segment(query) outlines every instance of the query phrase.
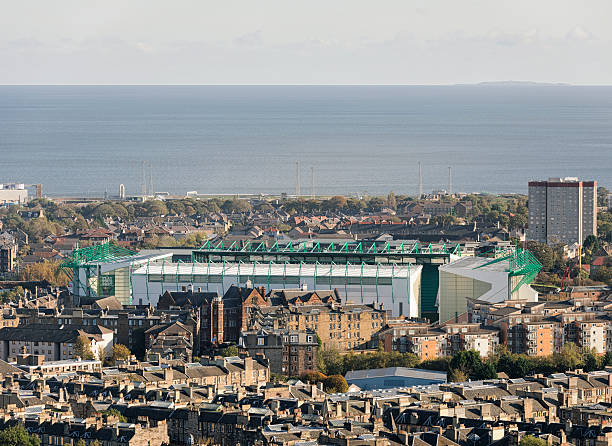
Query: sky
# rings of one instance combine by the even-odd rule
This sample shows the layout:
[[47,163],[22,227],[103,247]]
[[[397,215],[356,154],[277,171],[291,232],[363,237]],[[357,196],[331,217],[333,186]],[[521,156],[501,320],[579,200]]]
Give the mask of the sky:
[[608,0],[292,0],[90,0],[2,0],[0,19],[0,84],[414,84],[447,84],[495,81],[525,81],[598,85],[612,85],[612,2]]

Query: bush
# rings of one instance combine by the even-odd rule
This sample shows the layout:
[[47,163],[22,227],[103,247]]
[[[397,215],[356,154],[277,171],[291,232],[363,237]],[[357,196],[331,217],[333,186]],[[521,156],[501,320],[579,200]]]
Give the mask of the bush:
[[342,375],[333,375],[326,378],[323,383],[324,385],[324,390],[328,393],[343,393],[348,391],[348,385],[345,379]]
[[327,378],[328,377],[320,372],[314,371],[310,371],[312,372],[305,372],[300,375],[299,378],[301,381],[312,384],[315,383],[324,382]]
[[224,348],[220,351],[220,355],[224,357],[238,356],[238,349],[236,346],[232,345]]
[[29,435],[24,426],[19,424],[15,426],[7,428],[0,433],[0,446],[39,446],[40,442],[37,436],[33,434]]
[[533,435],[527,435],[523,437],[522,437],[519,443],[519,446],[547,446],[547,444],[546,440],[532,436]]

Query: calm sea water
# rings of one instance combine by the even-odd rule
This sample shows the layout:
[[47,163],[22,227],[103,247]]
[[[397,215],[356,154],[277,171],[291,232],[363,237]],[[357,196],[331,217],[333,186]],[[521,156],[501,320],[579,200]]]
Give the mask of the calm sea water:
[[194,189],[201,193],[295,193],[296,161],[301,161],[301,192],[311,193],[311,167],[315,168],[316,194],[372,194],[415,194],[417,190],[417,161],[422,161],[424,191],[448,187],[448,166],[453,166],[454,191],[526,192],[527,180],[552,176],[575,176],[598,180],[603,186],[612,187],[612,87],[516,86],[383,87],[295,87],[117,86],[24,87],[0,86],[0,182],[42,183],[46,194],[92,196],[117,193],[119,184],[124,183],[128,194],[141,191],[141,160],[152,163],[154,190],[180,194]]

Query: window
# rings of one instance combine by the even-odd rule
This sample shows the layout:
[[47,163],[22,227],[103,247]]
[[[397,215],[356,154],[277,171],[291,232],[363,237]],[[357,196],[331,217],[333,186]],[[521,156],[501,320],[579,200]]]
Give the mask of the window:
[[313,336],[309,335],[308,337],[307,335],[307,341],[308,343],[312,343],[313,341]]
[[264,344],[264,339],[263,337],[259,337],[257,340],[257,345],[259,346],[263,346]]

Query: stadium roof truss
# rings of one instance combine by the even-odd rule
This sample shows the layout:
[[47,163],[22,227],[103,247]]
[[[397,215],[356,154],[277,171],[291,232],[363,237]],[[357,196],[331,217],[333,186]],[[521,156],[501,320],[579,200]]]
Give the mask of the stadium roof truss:
[[91,274],[90,270],[101,263],[113,262],[123,260],[133,259],[138,253],[110,242],[81,248],[73,250],[71,256],[65,259],[60,265],[61,270],[64,272],[70,281],[76,280],[82,289],[88,289],[89,284],[81,284],[79,270],[84,269],[88,278]]
[[397,244],[369,242],[362,242],[337,244],[333,242],[324,247],[317,241],[295,243],[291,242],[283,243],[276,242],[270,246],[263,242],[253,242],[249,241],[242,243],[235,241],[231,243],[220,241],[216,243],[207,240],[198,250],[216,253],[260,253],[272,254],[295,253],[318,253],[337,254],[341,253],[352,254],[406,254],[461,255],[461,249],[459,244],[449,244],[443,243],[431,244],[422,244],[418,242],[404,242]]
[[483,268],[494,264],[506,261],[508,262],[508,268],[507,270],[509,277],[520,277],[520,279],[510,292],[511,294],[518,290],[522,285],[531,283],[540,271],[542,267],[541,263],[539,262],[531,252],[525,249],[515,249],[510,251],[506,254],[496,258],[477,267],[475,269]]

